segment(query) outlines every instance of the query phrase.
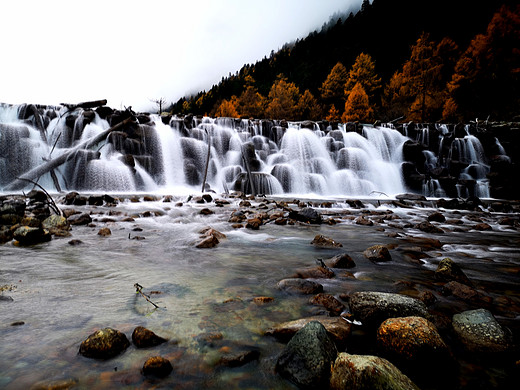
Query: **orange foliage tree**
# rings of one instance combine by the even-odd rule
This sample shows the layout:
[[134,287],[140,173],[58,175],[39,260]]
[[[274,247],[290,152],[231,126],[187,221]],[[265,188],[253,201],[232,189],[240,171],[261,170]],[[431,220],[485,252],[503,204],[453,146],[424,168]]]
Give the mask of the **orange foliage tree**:
[[345,104],[345,110],[341,118],[343,122],[356,121],[367,122],[373,119],[373,114],[374,112],[369,103],[369,99],[368,95],[365,91],[361,83],[357,83],[352,89],[349,95]]
[[239,113],[242,117],[255,118],[260,118],[264,115],[265,97],[260,94],[255,86],[255,81],[249,74],[245,78],[244,89],[238,98],[237,105],[238,103],[237,109]]
[[491,116],[497,119],[507,119],[513,113],[517,113],[520,105],[520,6],[512,7],[502,6],[493,17],[485,34],[479,34],[472,40],[468,48],[456,64],[454,74],[448,86],[449,98],[444,104],[443,119],[471,119]]
[[317,120],[321,119],[322,110],[320,105],[319,105],[318,101],[314,96],[309,90],[305,90],[305,92],[301,96],[297,105],[298,119],[305,120]]
[[352,67],[349,72],[344,88],[345,97],[348,98],[348,97],[357,83],[360,83],[367,95],[371,104],[375,104],[374,98],[381,88],[381,79],[377,74],[375,70],[375,63],[370,55],[361,52],[357,57]]
[[273,119],[278,119],[295,120],[298,116],[298,104],[300,100],[300,95],[299,88],[294,83],[290,82],[281,74],[276,78],[278,79],[273,83],[268,96],[268,102],[266,110],[266,116]]
[[348,75],[348,71],[342,63],[338,62],[331,70],[322,85],[320,89],[321,98],[327,107],[333,108],[331,106],[342,107],[345,102],[344,90]]
[[215,112],[214,116],[217,117],[229,117],[238,118],[239,116],[237,109],[237,100],[236,96],[234,96],[229,100],[223,100],[219,105]]

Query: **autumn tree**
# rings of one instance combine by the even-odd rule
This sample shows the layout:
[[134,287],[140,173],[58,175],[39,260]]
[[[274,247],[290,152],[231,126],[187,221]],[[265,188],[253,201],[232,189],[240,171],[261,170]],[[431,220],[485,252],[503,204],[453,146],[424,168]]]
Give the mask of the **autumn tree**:
[[520,5],[510,8],[504,5],[496,12],[487,28],[486,33],[477,35],[471,42],[468,48],[456,63],[454,74],[448,86],[449,99],[444,104],[443,119],[471,119],[492,116],[498,119],[504,119],[519,113],[520,98]]
[[255,80],[249,75],[245,76],[244,90],[240,95],[237,102],[237,109],[239,113],[242,117],[255,118],[260,118],[264,115],[265,97],[261,95],[255,85]]
[[300,99],[300,95],[299,88],[294,83],[290,82],[280,73],[271,88],[268,97],[268,104],[266,110],[266,116],[272,119],[281,119],[294,120],[298,115],[298,103]]
[[342,107],[345,102],[344,90],[345,86],[348,76],[348,71],[342,63],[338,62],[332,69],[323,83],[320,89],[321,97],[323,101],[327,107],[331,107],[333,105],[337,107]]
[[305,120],[317,120],[321,119],[322,110],[317,100],[314,96],[309,90],[305,90],[305,92],[301,96],[297,105],[298,119]]
[[236,96],[234,96],[229,100],[223,100],[218,106],[214,114],[215,117],[228,117],[237,118],[240,116],[239,115],[236,108],[237,106],[237,100]]
[[357,57],[353,65],[348,74],[348,76],[344,86],[344,94],[347,99],[356,84],[360,83],[367,95],[371,104],[376,104],[375,97],[379,92],[381,88],[381,79],[377,74],[375,70],[375,63],[370,55],[361,52]]
[[350,93],[345,104],[345,110],[341,118],[343,122],[355,121],[366,122],[373,120],[373,110],[370,105],[368,95],[365,91],[361,83],[357,83],[353,88]]
[[330,122],[339,122],[341,119],[341,115],[338,109],[336,109],[335,105],[332,105],[329,110],[325,119]]

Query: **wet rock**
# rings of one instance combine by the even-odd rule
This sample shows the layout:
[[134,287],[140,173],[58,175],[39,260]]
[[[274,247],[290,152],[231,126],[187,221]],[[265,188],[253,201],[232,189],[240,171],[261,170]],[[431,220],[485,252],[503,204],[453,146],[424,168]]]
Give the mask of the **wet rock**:
[[309,280],[298,278],[287,278],[289,279],[284,279],[278,282],[277,286],[279,289],[289,293],[302,294],[314,294],[319,293],[323,291],[323,286],[316,282]]
[[197,244],[196,243],[196,248],[212,248],[219,244],[219,242],[220,242],[216,236],[212,235],[205,238]]
[[374,224],[372,220],[368,219],[363,216],[361,216],[355,219],[355,223],[358,225],[367,226],[373,226]]
[[51,240],[51,235],[49,231],[41,228],[35,227],[20,226],[15,230],[13,234],[13,238],[21,245],[34,245],[39,243],[46,242]]
[[422,237],[406,236],[408,237],[404,237],[404,240],[410,243],[412,243],[419,246],[424,250],[438,249],[442,247],[443,244],[437,239],[435,239],[427,237]]
[[217,230],[210,227],[206,228],[205,228],[198,232],[204,237],[208,237],[213,236],[220,240],[227,238],[225,234]]
[[454,281],[471,286],[471,282],[459,266],[451,258],[445,258],[440,261],[435,272],[435,279],[443,281]]
[[420,390],[406,375],[404,375],[400,370],[387,360],[380,357],[367,355],[352,355],[344,352],[338,354],[333,366],[330,381],[330,389],[337,390],[351,389],[360,390]]
[[229,367],[239,367],[244,365],[250,362],[258,359],[260,355],[260,351],[257,347],[253,346],[235,345],[230,346],[225,346],[220,349],[221,354],[220,358],[217,363],[217,364]]
[[337,355],[337,350],[335,345],[328,335],[326,330],[320,322],[316,321],[312,321],[307,324],[294,335],[280,355],[276,363],[276,371],[281,375],[287,378],[300,387],[308,388],[319,387],[326,388],[329,381],[331,366]]
[[452,295],[463,300],[476,300],[480,297],[477,291],[471,287],[465,284],[460,283],[456,281],[452,281],[447,283],[443,286],[441,291],[443,295],[447,296]]
[[68,244],[72,246],[75,246],[83,244],[83,241],[82,241],[78,239],[73,239],[69,241],[68,240]]
[[310,243],[316,247],[323,248],[336,248],[344,246],[340,243],[328,237],[326,237],[320,234],[319,234],[314,237],[314,239]]
[[0,225],[5,225],[10,226],[15,225],[21,222],[22,221],[22,217],[18,215],[12,214],[1,214],[0,217]]
[[447,346],[439,334],[434,324],[422,317],[410,316],[411,317],[390,318],[384,321],[377,330],[377,342],[379,347],[391,361],[398,361],[417,368],[426,365],[438,365],[445,361],[449,356],[449,351]]
[[391,318],[413,316],[417,316],[429,318],[426,306],[422,301],[414,298],[399,294],[379,292],[357,292],[350,295],[349,300],[350,309],[355,318],[361,321],[363,325],[371,327],[377,327],[386,319]]
[[128,348],[130,344],[126,336],[119,331],[111,328],[105,328],[95,332],[88,336],[88,338],[81,343],[79,353],[85,357],[99,359],[108,359],[116,356]]
[[215,213],[210,209],[208,208],[202,208],[204,209],[201,209],[199,213],[202,215],[210,215]]
[[252,300],[252,302],[258,305],[262,305],[273,302],[275,298],[271,297],[262,296],[260,297],[254,297]]
[[53,234],[60,231],[67,231],[71,229],[70,225],[68,221],[65,217],[57,215],[51,215],[42,222],[42,226],[43,228],[48,230]]
[[92,220],[91,216],[87,213],[82,213],[78,214],[74,214],[67,218],[69,223],[72,225],[86,225],[92,222]]
[[0,215],[16,215],[22,217],[24,216],[26,207],[26,202],[22,199],[12,198],[2,201],[0,204]]
[[105,227],[104,227],[100,229],[97,234],[104,237],[112,235],[111,234],[111,230],[109,228]]
[[254,230],[259,230],[259,229],[262,224],[262,220],[258,218],[251,218],[247,220],[246,228]]
[[434,234],[441,234],[445,231],[441,229],[432,224],[428,221],[424,221],[420,223],[415,225],[414,224],[414,228],[418,229],[424,232]]
[[324,267],[319,266],[317,267],[313,267],[302,269],[297,270],[295,274],[290,277],[293,278],[299,278],[306,279],[311,278],[315,279],[326,278],[333,278],[335,275],[333,271],[329,269]]
[[339,254],[325,261],[326,265],[329,267],[334,268],[347,269],[355,267],[356,265],[354,261],[348,254],[344,253],[343,254]]
[[387,247],[382,245],[375,245],[366,249],[363,253],[364,256],[368,259],[375,262],[382,262],[389,261],[391,260],[391,256],[389,251]]
[[265,333],[265,335],[273,336],[281,341],[286,342],[299,330],[312,321],[318,321],[323,325],[334,342],[339,346],[345,345],[351,332],[352,325],[350,323],[339,317],[335,317],[313,316],[314,317],[309,317],[282,323],[279,324],[274,327],[268,329]]
[[453,316],[452,323],[453,329],[458,338],[468,352],[477,353],[498,353],[507,351],[510,347],[508,338],[504,330],[496,320],[492,313],[485,309],[477,309],[462,312]]
[[156,346],[162,344],[168,340],[157,335],[153,332],[142,326],[137,326],[134,330],[132,334],[132,341],[134,345],[138,348],[146,348]]
[[152,376],[156,377],[163,378],[169,375],[173,370],[173,368],[169,360],[160,356],[155,356],[147,359],[143,366],[142,372],[146,376]]
[[345,309],[345,305],[335,298],[332,294],[320,293],[310,299],[309,301],[311,304],[324,306],[331,315],[335,316],[339,316]]
[[314,208],[307,207],[298,211],[294,210],[289,213],[289,218],[298,221],[311,224],[322,224],[322,218],[320,214]]
[[442,223],[446,221],[446,219],[444,215],[442,213],[438,212],[433,212],[435,213],[429,214],[427,219],[431,222],[431,221],[436,222]]
[[66,378],[68,379],[47,380],[41,381],[34,384],[30,388],[30,390],[67,390],[76,388],[78,384],[78,380],[74,378]]
[[489,231],[493,230],[492,228],[489,224],[485,223],[480,223],[474,226],[473,225],[473,229],[480,231]]
[[103,196],[92,195],[88,197],[87,202],[90,205],[98,206],[102,206],[104,202],[104,200]]
[[395,196],[396,199],[401,200],[424,201],[426,201],[427,200],[425,196],[423,195],[411,193],[405,193],[403,194],[399,194]]

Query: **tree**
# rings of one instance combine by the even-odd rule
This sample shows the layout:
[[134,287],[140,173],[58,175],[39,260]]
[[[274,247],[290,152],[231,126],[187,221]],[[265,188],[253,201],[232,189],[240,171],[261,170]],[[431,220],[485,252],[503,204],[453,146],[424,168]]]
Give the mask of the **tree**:
[[165,98],[162,97],[158,99],[151,99],[151,102],[155,103],[157,105],[158,109],[158,114],[160,115],[163,111],[163,107],[164,109],[167,105],[168,104]]
[[345,104],[345,111],[342,116],[342,121],[345,122],[354,121],[367,122],[373,119],[373,110],[370,106],[368,96],[363,87],[361,83],[357,83],[352,90]]
[[242,117],[257,118],[262,117],[264,113],[265,97],[260,94],[255,86],[255,81],[249,74],[245,78],[244,90],[239,97],[237,103],[237,109],[239,113]]
[[314,96],[309,90],[305,90],[305,92],[301,96],[298,103],[297,108],[299,119],[304,120],[317,120],[321,119],[321,114],[322,110],[317,100]]
[[345,83],[344,88],[345,97],[347,98],[356,84],[359,82],[367,94],[371,103],[375,104],[374,98],[381,88],[381,78],[377,76],[375,69],[375,64],[370,55],[361,52],[357,57],[353,65],[348,74],[348,77]]
[[488,26],[486,33],[477,35],[471,42],[468,48],[456,63],[454,74],[448,86],[449,97],[444,106],[443,117],[446,119],[452,117],[467,119],[492,116],[499,119],[505,119],[517,113],[520,102],[520,4],[512,8],[503,6],[496,12]]
[[294,83],[290,82],[280,73],[272,86],[268,96],[268,104],[266,110],[266,116],[272,119],[281,119],[294,120],[297,116],[297,106],[300,99],[300,95],[299,88]]
[[338,111],[334,105],[331,105],[331,106],[325,119],[330,122],[338,122],[341,120],[341,116],[339,110]]
[[321,97],[327,105],[334,105],[343,106],[345,101],[344,90],[348,75],[347,69],[345,67],[342,63],[338,62],[331,70],[327,77],[323,83],[320,89]]
[[236,108],[237,104],[237,100],[236,96],[234,96],[229,100],[223,100],[218,107],[215,112],[214,116],[219,117],[228,117],[237,118],[240,116],[239,115]]

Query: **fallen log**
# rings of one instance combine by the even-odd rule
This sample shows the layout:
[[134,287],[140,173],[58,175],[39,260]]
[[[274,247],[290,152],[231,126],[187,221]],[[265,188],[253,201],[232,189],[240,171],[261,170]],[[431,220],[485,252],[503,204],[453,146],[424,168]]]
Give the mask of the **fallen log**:
[[107,104],[107,100],[106,99],[102,99],[102,100],[91,101],[74,104],[61,103],[61,105],[66,107],[70,110],[68,111],[73,111],[74,109],[79,108],[88,109],[106,105]]
[[118,130],[126,125],[134,122],[134,118],[130,117],[97,135],[68,150],[59,156],[47,162],[32,169],[18,177],[4,188],[4,191],[14,191],[21,190],[26,184],[28,180],[33,181],[38,178],[63,164],[74,156],[77,151],[91,148],[103,140],[112,132]]

